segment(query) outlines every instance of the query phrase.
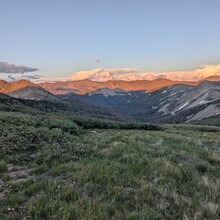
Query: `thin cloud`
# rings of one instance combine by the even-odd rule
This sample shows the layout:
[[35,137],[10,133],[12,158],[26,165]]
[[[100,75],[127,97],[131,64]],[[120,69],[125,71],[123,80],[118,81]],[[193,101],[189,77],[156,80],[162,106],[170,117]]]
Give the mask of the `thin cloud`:
[[9,80],[12,81],[16,81],[16,78],[11,75],[8,75]]
[[40,75],[29,75],[19,74],[21,76],[18,76],[18,74],[14,74],[14,75],[9,74],[8,77],[7,75],[9,81],[15,81],[23,79],[30,80],[37,80],[41,79],[42,76]]
[[14,64],[12,64],[5,62],[0,62],[0,73],[8,73],[12,74],[21,73],[34,72],[39,70],[36,68],[28,67],[21,65],[18,66]]
[[25,75],[19,78],[22,78],[20,79],[34,80],[40,79],[42,76],[40,75]]

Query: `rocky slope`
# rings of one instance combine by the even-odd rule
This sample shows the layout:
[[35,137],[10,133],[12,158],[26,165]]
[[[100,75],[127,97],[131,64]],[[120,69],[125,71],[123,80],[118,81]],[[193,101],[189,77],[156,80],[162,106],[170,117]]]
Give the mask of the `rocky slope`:
[[24,88],[29,87],[38,87],[39,89],[39,85],[38,85],[26,80],[22,80],[11,82],[7,82],[3,80],[0,80],[0,92],[6,94],[17,91]]
[[30,100],[58,100],[58,98],[46,90],[40,87],[35,87],[29,86],[27,87],[26,87],[16,91],[7,93],[10,96],[16,98],[18,98]]

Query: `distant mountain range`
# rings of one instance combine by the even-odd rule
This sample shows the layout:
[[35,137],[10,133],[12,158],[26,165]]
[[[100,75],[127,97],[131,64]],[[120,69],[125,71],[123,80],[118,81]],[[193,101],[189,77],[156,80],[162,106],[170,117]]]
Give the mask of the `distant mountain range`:
[[158,78],[160,79],[151,80],[147,80],[125,81],[115,81],[97,82],[89,80],[72,81],[66,82],[59,82],[51,83],[47,82],[38,84],[43,88],[54,94],[66,94],[70,93],[85,94],[95,91],[99,89],[121,89],[125,91],[135,91],[144,90],[150,92],[169,86],[170,86],[181,83],[182,84],[191,85],[195,85],[199,83],[195,82],[183,82],[168,80],[169,79]]
[[77,81],[86,79],[98,82],[115,81],[128,81],[147,80],[151,80],[161,78],[168,79],[176,81],[195,81],[202,80],[210,76],[220,76],[220,65],[204,65],[197,69],[193,70],[178,71],[164,72],[145,72],[128,68],[111,68],[97,69],[85,70],[76,72],[70,76],[69,75],[69,80]]
[[96,108],[101,110],[101,114],[106,111],[110,115],[117,115],[119,119],[124,114],[124,118],[141,121],[173,123],[199,120],[220,114],[220,76],[212,76],[202,81],[194,82],[180,82],[161,78],[153,80],[121,81],[96,82],[88,80],[49,83],[48,82],[37,84],[24,80],[13,82],[7,82],[0,79],[0,92],[16,98],[31,100],[45,100],[53,102],[60,102],[71,103],[72,107],[79,105],[88,109],[95,114]]
[[177,85],[177,84],[190,85],[195,86],[204,81],[220,81],[220,76],[212,76],[203,80],[194,82],[182,81],[173,81],[168,79],[160,78],[152,80],[140,80],[130,81],[114,80],[103,82],[99,82],[88,80],[88,79],[76,81],[71,81],[63,82],[59,81],[54,83],[48,82],[37,84],[40,86],[45,89],[54,94],[67,94],[72,93],[81,94],[85,94],[101,89],[120,89],[126,91],[139,91],[141,90],[151,92],[170,86]]
[[[99,82],[93,81],[87,79],[83,80],[62,82],[60,81],[52,83],[51,82],[47,82],[36,84],[32,82],[25,80],[20,80],[13,82],[7,82],[3,80],[0,80],[0,92],[2,93],[16,95],[17,91],[24,89],[28,87],[32,88],[36,87],[35,92],[41,88],[42,88],[55,95],[60,94],[67,94],[72,93],[81,94],[85,94],[101,89],[120,89],[126,91],[139,91],[141,90],[150,92],[154,91],[170,86],[178,84],[189,85],[195,86],[204,81],[220,81],[220,76],[212,76],[200,81],[195,82],[181,81],[173,81],[168,79],[160,78],[152,80],[141,80],[129,81],[115,80],[103,82]],[[41,89],[41,93],[46,92]],[[26,97],[29,99],[36,97]],[[44,96],[48,96],[47,92]]]

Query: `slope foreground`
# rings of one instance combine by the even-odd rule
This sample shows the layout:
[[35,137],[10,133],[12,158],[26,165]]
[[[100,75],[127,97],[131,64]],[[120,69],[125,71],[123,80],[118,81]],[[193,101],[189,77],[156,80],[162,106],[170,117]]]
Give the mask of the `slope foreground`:
[[42,116],[37,116],[21,113],[5,112],[1,111],[0,116],[0,154],[1,158],[0,165],[1,178],[0,183],[0,219],[194,219],[220,219],[220,213],[220,128],[212,126],[192,125],[176,125],[164,126],[160,129],[154,130],[150,127],[144,127],[140,130],[122,130],[118,125],[111,129],[96,129],[101,125],[108,128],[108,123],[99,121],[90,123],[92,119],[84,120],[84,127],[93,125],[92,129],[82,128],[79,122],[61,114],[48,113]]

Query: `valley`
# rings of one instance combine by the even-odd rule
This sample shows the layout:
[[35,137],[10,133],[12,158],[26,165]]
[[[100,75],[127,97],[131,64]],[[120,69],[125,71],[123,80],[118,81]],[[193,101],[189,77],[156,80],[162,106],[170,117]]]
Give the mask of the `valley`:
[[[4,93],[15,98],[30,100],[46,101],[50,102],[59,103],[64,102],[68,105],[83,105],[87,106],[84,110],[88,109],[92,112],[96,109],[102,109],[111,113],[120,115],[121,118],[132,121],[140,121],[156,123],[180,123],[200,120],[220,114],[220,82],[218,77],[209,77],[202,81],[194,82],[177,82],[165,79],[130,81],[115,81],[97,82],[88,80],[61,82],[50,83],[48,82],[37,84],[24,80],[13,82],[0,81],[0,92]],[[96,115],[92,113],[94,117]]]

